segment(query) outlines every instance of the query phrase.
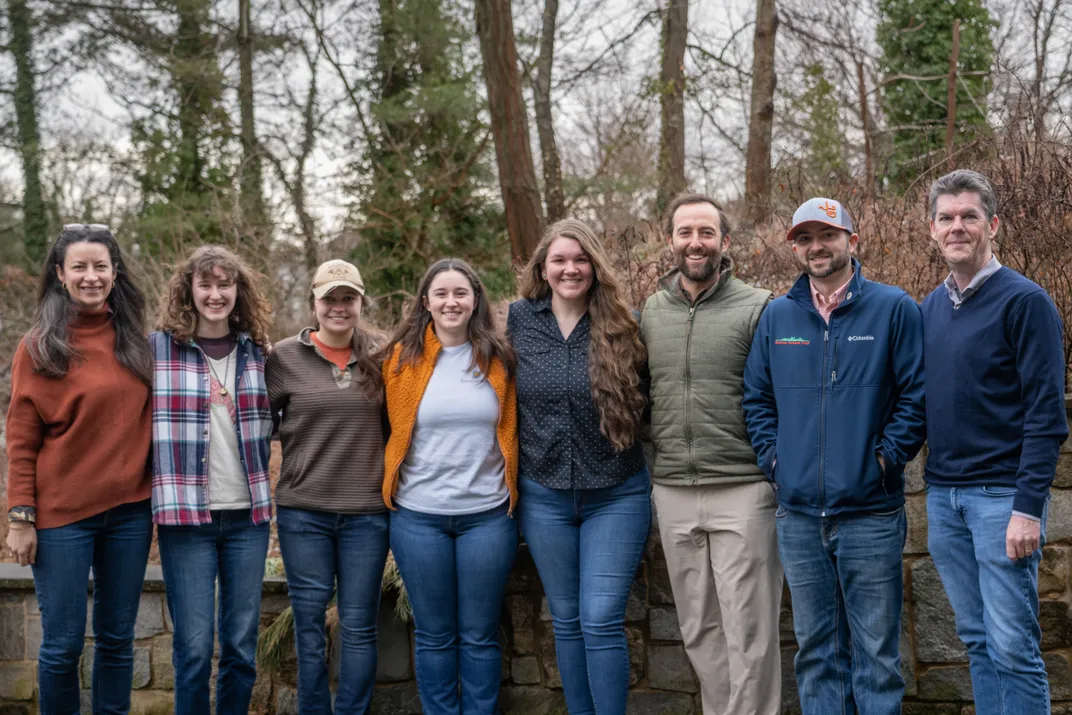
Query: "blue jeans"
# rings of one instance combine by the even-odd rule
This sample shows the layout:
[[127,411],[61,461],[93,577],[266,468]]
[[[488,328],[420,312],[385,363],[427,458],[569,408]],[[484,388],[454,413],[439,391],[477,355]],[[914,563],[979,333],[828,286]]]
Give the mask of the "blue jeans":
[[499,628],[507,579],[515,558],[518,539],[516,522],[508,514],[508,503],[488,511],[456,516],[425,514],[400,507],[391,513],[391,548],[412,605],[415,628],[415,664],[419,695],[425,715],[493,715],[498,712],[498,698],[502,666]]
[[570,715],[624,715],[629,685],[629,654],[624,625],[627,599],[647,542],[651,519],[650,478],[646,467],[618,486],[588,490],[553,490],[525,478],[520,481],[519,516],[520,526],[543,583],[553,621],[558,666]]
[[1044,715],[1050,713],[1050,697],[1046,672],[1040,649],[1041,632],[1038,620],[1039,603],[1037,574],[1045,535],[1048,506],[1042,513],[1040,547],[1026,559],[1010,560],[1006,553],[1006,531],[1012,512],[1015,488],[995,487],[972,487],[956,488],[929,486],[927,496],[929,550],[955,613],[956,629],[968,652],[977,715]]
[[92,677],[92,710],[97,715],[116,715],[129,712],[133,673],[133,645],[135,625],[153,531],[150,501],[146,500],[118,506],[96,515],[65,526],[37,530],[38,549],[32,569],[42,625],[42,640],[38,658],[38,678],[41,715],[77,715],[80,711],[79,666],[86,630],[86,594],[91,567],[93,574],[93,621],[95,649]]
[[298,703],[300,715],[331,715],[332,709],[326,654],[325,610],[335,594],[341,645],[341,657],[334,713],[341,715],[363,715],[369,712],[376,672],[377,654],[377,628],[382,579],[388,548],[388,518],[386,513],[364,514],[344,514],[277,507],[277,522],[280,545],[294,618],[295,642],[298,661]]
[[202,715],[210,712],[209,684],[214,646],[218,578],[220,660],[216,690],[216,712],[220,715],[247,715],[256,676],[256,649],[265,561],[269,538],[269,524],[252,525],[249,510],[211,511],[212,524],[192,526],[158,526],[158,542],[169,610],[174,629],[172,658],[175,671],[175,715]]
[[779,551],[792,598],[794,631],[799,649],[794,662],[803,715],[900,715],[904,689],[899,649],[903,592],[902,554],[906,536],[906,516],[903,508],[887,513],[865,513],[822,518],[778,508],[776,515]]

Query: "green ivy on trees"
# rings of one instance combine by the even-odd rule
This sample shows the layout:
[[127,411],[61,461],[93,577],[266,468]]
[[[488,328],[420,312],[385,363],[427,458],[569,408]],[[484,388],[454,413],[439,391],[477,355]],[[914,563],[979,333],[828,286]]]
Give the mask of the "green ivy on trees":
[[[895,183],[902,184],[913,179],[943,156],[947,121],[947,80],[955,20],[960,19],[960,44],[956,101],[956,132],[954,145],[964,143],[989,130],[985,113],[994,53],[991,35],[997,24],[981,0],[879,0],[880,19],[876,31],[876,40],[881,49],[880,68],[887,80],[882,91],[882,103],[893,141],[888,174]],[[937,79],[891,79],[898,75],[908,75],[915,78],[941,77]]]

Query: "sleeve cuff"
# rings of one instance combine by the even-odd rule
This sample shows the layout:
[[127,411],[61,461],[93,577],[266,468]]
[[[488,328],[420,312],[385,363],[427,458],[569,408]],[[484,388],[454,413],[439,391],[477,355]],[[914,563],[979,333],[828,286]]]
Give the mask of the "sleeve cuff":
[[1035,522],[1039,522],[1041,521],[1040,517],[1025,513],[1014,510],[1012,513],[1013,516],[1018,516]]
[[1047,492],[1035,493],[1025,493],[1024,489],[1019,489],[1014,497],[1012,507],[1012,513],[1036,520],[1040,521],[1047,499]]

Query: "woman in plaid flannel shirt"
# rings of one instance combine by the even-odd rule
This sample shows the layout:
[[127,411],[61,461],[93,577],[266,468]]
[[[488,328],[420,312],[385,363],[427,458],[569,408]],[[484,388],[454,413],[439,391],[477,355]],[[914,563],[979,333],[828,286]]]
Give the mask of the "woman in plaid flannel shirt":
[[217,245],[197,248],[171,277],[158,331],[148,338],[154,355],[153,414],[153,478],[152,501],[169,610],[174,626],[175,714],[200,715],[211,712],[209,692],[218,591],[220,656],[216,703],[218,715],[246,715],[255,679],[255,656],[265,560],[268,546],[271,499],[268,466],[272,421],[264,375],[264,352],[267,348],[271,313],[256,274],[236,255]]

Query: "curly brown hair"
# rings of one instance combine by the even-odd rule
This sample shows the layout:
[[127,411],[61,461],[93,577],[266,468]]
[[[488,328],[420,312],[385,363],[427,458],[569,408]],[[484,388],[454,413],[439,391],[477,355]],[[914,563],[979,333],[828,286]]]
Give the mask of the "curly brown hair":
[[589,371],[593,400],[600,416],[600,430],[617,452],[623,452],[635,443],[640,429],[645,400],[639,388],[639,372],[647,356],[639,335],[639,326],[625,297],[621,282],[603,245],[592,229],[582,222],[574,219],[564,219],[548,227],[520,276],[520,292],[523,297],[532,300],[544,298],[551,293],[550,285],[544,277],[544,266],[551,244],[559,237],[576,240],[590,259],[594,274],[593,281],[588,293],[588,312],[590,319]]
[[179,343],[188,343],[193,339],[198,321],[198,314],[193,302],[193,282],[195,278],[211,275],[217,267],[236,283],[237,291],[235,304],[230,317],[231,325],[236,332],[247,332],[258,346],[267,351],[270,345],[269,332],[272,322],[272,308],[264,293],[262,286],[264,278],[247,265],[240,257],[219,245],[204,245],[194,250],[187,259],[175,267],[160,307],[158,329],[167,332]]

